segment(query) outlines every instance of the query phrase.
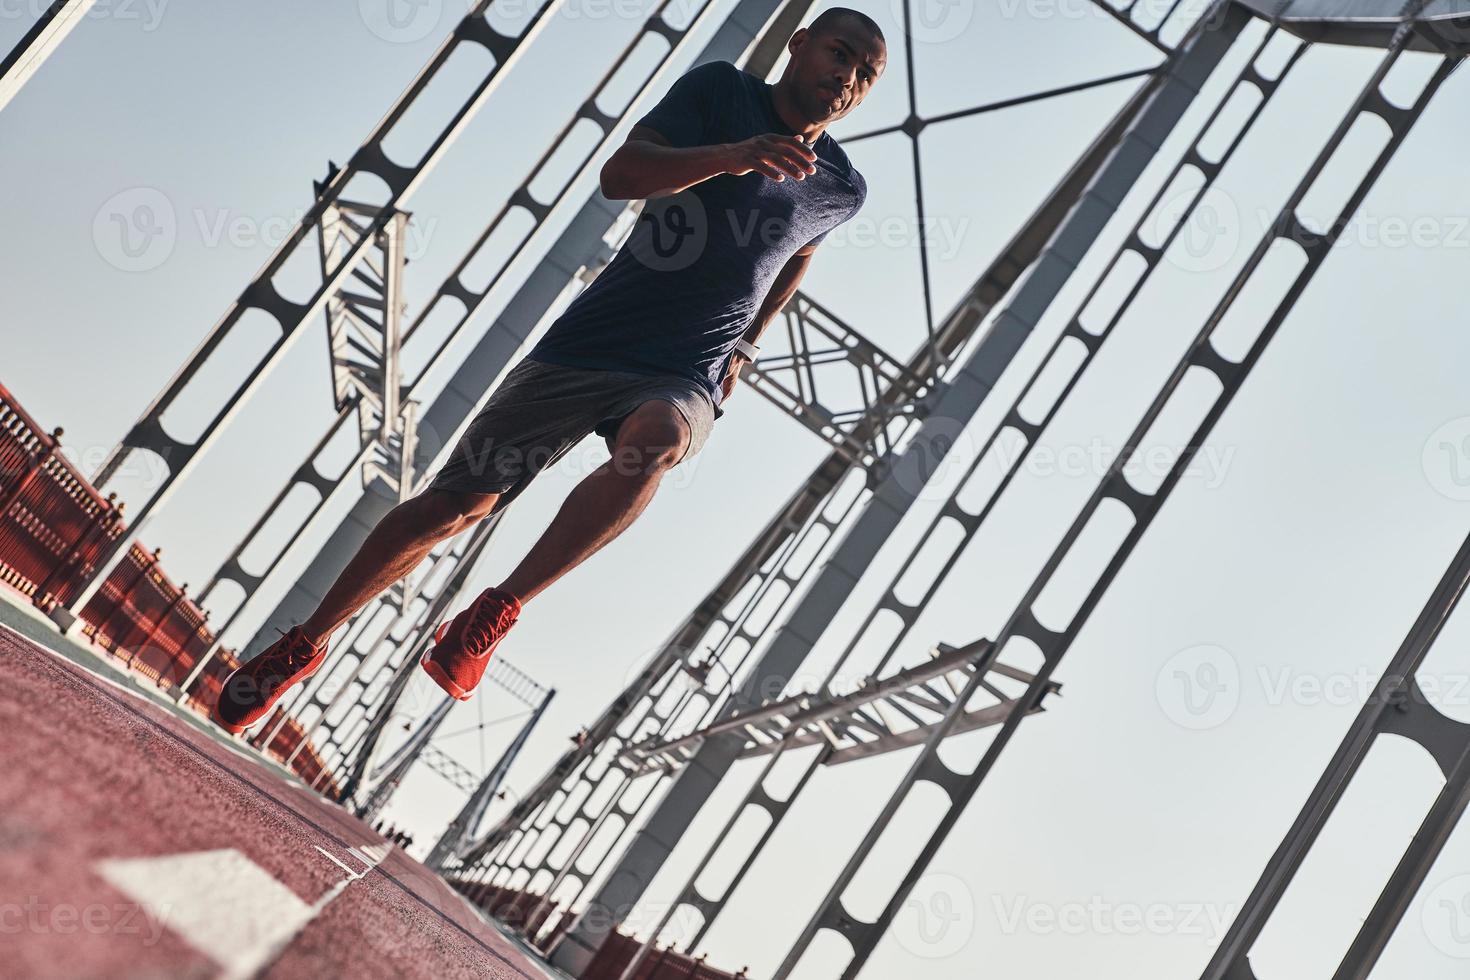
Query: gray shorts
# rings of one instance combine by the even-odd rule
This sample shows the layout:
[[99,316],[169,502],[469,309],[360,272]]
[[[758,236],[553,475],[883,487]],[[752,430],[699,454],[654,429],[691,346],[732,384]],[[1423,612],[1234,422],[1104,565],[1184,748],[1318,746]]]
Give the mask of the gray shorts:
[[540,473],[592,432],[613,439],[622,421],[643,403],[656,399],[671,402],[688,424],[692,439],[680,462],[698,452],[708,438],[717,415],[708,393],[696,382],[669,375],[649,375],[607,370],[575,368],[525,358],[509,372],[471,423],[442,468],[431,481],[431,489],[502,494],[497,510],[509,503]]

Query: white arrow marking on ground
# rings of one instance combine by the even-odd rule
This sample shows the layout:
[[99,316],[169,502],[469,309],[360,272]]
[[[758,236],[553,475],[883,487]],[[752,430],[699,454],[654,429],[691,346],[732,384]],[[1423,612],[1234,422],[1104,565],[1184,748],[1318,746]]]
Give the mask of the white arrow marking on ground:
[[319,912],[249,858],[233,848],[147,858],[98,861],[97,870],[111,885],[151,910],[154,918],[166,925],[199,952],[219,965],[228,979],[248,977],[265,964]]

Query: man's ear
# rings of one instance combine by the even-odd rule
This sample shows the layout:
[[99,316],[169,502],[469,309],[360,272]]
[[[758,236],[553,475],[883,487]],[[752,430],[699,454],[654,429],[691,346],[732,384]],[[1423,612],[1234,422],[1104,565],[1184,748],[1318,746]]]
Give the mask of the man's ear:
[[810,33],[808,28],[799,28],[792,36],[788,43],[788,50],[794,57],[808,40]]

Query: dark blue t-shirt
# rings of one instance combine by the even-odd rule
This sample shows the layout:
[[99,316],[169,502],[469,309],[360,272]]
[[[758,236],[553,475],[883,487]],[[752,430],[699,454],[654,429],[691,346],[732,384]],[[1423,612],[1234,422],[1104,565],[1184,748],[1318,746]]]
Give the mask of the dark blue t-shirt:
[[[817,241],[858,212],[866,198],[866,183],[834,138],[824,132],[814,144],[817,172],[801,180],[776,181],[759,173],[714,176],[678,194],[647,201],[628,239],[608,265],[553,324],[529,355],[535,359],[569,366],[684,376],[705,386],[718,408],[730,352],[758,313],[778,273],[798,249]],[[695,68],[676,81],[665,98],[639,121],[679,148],[741,141],[760,134],[795,135],[775,111],[771,85],[727,62],[711,62]]]

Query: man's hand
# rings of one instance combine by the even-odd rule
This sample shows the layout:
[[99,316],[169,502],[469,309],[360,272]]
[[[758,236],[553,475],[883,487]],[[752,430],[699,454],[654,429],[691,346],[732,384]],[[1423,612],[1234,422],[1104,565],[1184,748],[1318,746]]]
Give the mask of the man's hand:
[[727,371],[722,383],[722,403],[730,398],[736,386],[741,371],[746,364],[750,363],[749,359],[737,352],[733,352],[731,357]]
[[739,142],[723,145],[727,156],[725,172],[738,176],[757,171],[779,182],[785,180],[787,176],[802,181],[806,176],[816,173],[816,154],[799,137],[774,134],[763,134]]

